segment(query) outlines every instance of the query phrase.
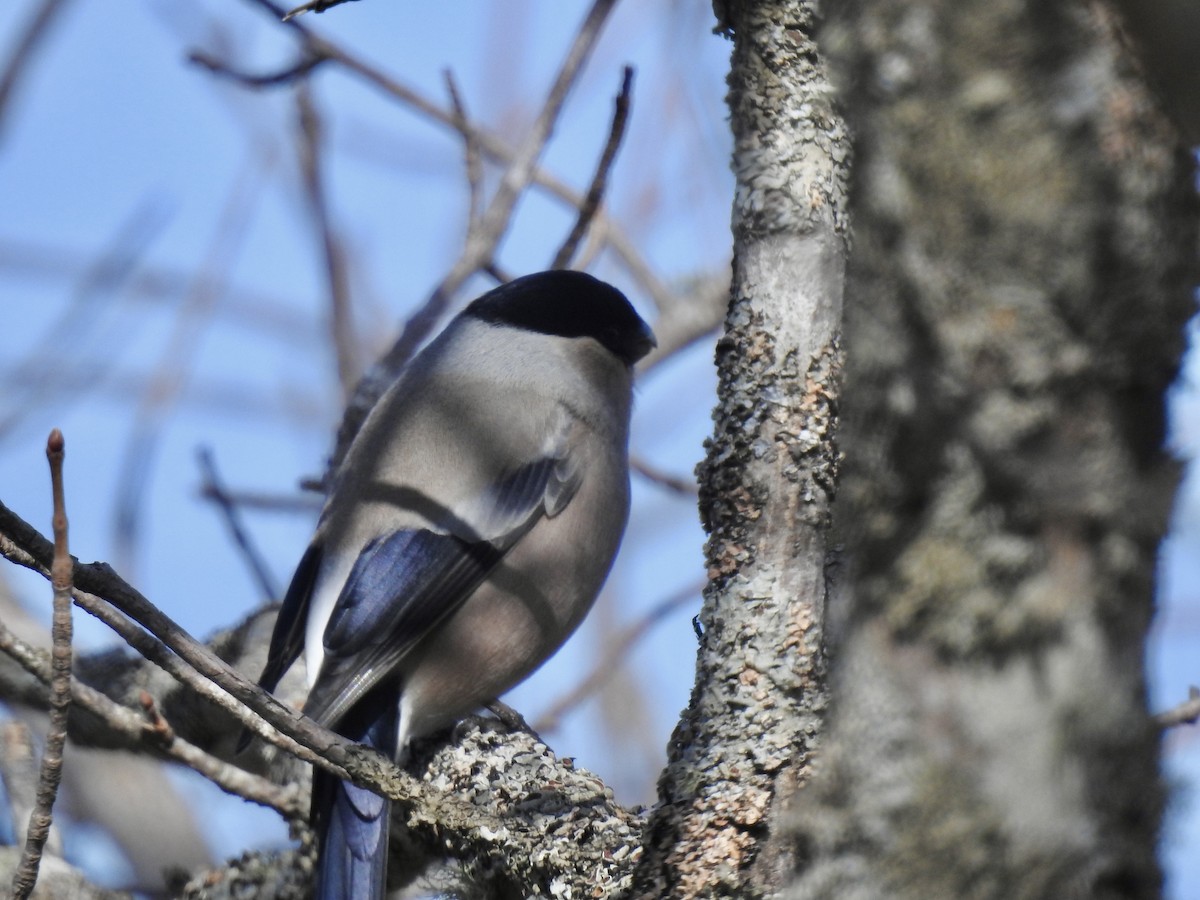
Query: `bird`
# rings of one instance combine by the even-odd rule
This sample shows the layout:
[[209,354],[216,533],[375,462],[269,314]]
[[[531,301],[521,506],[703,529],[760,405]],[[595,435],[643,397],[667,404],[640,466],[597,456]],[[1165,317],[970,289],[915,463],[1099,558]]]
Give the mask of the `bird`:
[[[606,580],[627,524],[630,494],[628,448],[635,364],[657,345],[652,331],[620,290],[582,271],[552,270],[519,277],[484,294],[466,306],[402,371],[369,413],[336,473],[312,540],[297,566],[276,621],[260,685],[270,691],[303,653],[310,690],[303,711],[317,722],[403,763],[410,742],[449,725],[509,690],[552,655],[581,622]],[[311,816],[318,844],[314,898],[376,900],[386,892],[389,800],[318,769],[314,774]]]

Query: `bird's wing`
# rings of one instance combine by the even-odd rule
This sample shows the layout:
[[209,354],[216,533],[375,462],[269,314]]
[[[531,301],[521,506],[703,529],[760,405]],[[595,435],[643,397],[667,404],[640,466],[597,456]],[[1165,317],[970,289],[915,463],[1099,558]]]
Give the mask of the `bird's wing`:
[[474,524],[466,533],[442,533],[423,528],[407,528],[389,533],[369,542],[358,557],[336,603],[324,633],[324,663],[304,709],[309,716],[326,725],[335,725],[364,694],[395,670],[420,639],[457,610],[518,541],[540,518],[558,515],[574,495],[582,478],[577,463],[562,445],[552,453],[511,471],[488,487],[470,518]]
[[309,603],[321,563],[322,549],[320,544],[314,542],[307,549],[296,569],[282,604],[271,639],[267,662],[258,683],[267,691],[273,691],[282,677],[303,651],[305,626]]
[[[296,569],[280,609],[272,635],[266,664],[259,679],[259,685],[266,691],[273,692],[283,676],[300,655],[304,646],[304,636],[308,607],[316,579],[320,569],[322,549],[319,543],[314,542],[307,549]],[[236,747],[237,754],[243,752],[249,744],[253,735],[249,728],[243,728]]]

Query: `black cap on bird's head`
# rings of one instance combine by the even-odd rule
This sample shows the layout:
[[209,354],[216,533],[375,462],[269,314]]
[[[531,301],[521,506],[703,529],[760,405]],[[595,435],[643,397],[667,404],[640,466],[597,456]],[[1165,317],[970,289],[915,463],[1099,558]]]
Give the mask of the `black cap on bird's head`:
[[656,346],[654,335],[623,294],[612,286],[586,273],[569,270],[553,270],[523,276],[496,288],[472,302],[463,313],[489,323],[507,325],[545,334],[569,338],[591,337],[628,365],[634,364]]

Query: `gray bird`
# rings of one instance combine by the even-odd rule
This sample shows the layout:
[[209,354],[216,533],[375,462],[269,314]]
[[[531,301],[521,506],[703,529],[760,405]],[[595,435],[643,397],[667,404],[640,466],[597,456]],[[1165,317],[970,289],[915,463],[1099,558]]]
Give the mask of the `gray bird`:
[[[285,596],[260,684],[271,691],[303,650],[311,688],[304,711],[318,722],[401,761],[410,741],[441,728],[509,690],[551,655],[582,621],[608,574],[627,521],[629,502],[628,439],[634,364],[656,344],[652,333],[620,291],[582,272],[550,271],[519,278],[476,299],[411,362],[370,413],[340,467],[315,533]],[[313,819],[319,841],[316,900],[373,900],[385,894],[389,804],[384,798],[319,771],[314,774]]]

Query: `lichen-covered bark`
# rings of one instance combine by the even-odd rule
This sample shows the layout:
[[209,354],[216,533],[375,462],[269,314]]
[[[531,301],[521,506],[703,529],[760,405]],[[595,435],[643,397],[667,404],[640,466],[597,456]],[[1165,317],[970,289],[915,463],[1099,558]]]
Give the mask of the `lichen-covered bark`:
[[848,143],[812,39],[812,3],[730,3],[717,13],[734,42],[729,88],[737,190],[733,214],[734,266],[731,302],[717,353],[719,384],[714,433],[700,471],[702,519],[710,536],[706,550],[710,579],[700,620],[704,631],[692,701],[674,735],[635,885],[638,897],[750,896],[776,891],[792,865],[790,845],[779,840],[776,825],[789,796],[805,780],[825,705],[823,648],[826,540],[838,460],[834,446],[841,361],[839,341],[845,253],[844,176]]
[[1151,611],[1156,548],[1167,521],[1177,471],[1163,453],[1164,391],[1175,371],[1196,280],[1192,167],[1128,63],[1102,5],[1028,0],[873,0],[833,8],[824,46],[835,58],[856,134],[855,249],[847,300],[846,473],[839,499],[839,525],[854,562],[849,608],[838,612],[831,727],[816,776],[795,805],[796,836],[805,860],[792,897],[1154,898],[1161,888],[1155,848],[1163,795],[1157,772],[1157,737],[1144,709],[1143,642]]

